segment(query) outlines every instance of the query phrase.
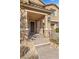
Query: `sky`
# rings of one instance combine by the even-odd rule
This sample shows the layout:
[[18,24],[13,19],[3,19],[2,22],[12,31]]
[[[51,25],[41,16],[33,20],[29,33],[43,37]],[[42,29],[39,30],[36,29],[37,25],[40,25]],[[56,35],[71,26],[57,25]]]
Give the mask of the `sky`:
[[59,5],[59,0],[41,0],[46,4],[52,4],[53,3]]

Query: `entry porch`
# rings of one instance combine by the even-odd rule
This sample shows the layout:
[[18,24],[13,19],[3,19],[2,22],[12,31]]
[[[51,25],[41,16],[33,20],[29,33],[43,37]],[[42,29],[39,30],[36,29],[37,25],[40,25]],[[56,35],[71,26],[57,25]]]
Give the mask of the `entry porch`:
[[36,34],[39,34],[45,37],[45,38],[49,38],[50,36],[51,30],[50,23],[48,19],[49,19],[49,15],[48,14],[37,11],[27,10],[26,9],[24,13],[23,13],[26,18],[25,19],[26,30],[26,34],[28,37],[29,38]]

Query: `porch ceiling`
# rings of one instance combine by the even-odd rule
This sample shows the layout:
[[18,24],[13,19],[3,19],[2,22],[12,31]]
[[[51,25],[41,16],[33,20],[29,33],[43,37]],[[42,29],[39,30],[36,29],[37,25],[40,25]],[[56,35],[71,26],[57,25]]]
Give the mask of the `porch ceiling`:
[[40,20],[44,18],[44,15],[31,12],[28,12],[28,17],[27,15],[28,19],[29,20]]

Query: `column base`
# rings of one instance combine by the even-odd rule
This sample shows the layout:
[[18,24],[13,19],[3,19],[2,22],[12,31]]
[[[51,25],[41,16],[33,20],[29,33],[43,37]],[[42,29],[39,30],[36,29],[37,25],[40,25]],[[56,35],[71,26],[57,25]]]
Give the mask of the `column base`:
[[49,38],[49,31],[48,30],[44,30],[44,36],[47,38]]

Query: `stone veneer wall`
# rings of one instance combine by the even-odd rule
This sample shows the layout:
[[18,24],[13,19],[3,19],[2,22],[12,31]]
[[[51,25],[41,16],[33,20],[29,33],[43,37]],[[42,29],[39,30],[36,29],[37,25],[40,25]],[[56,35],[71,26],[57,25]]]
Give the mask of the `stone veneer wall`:
[[57,20],[58,22],[59,18],[59,10],[56,6],[52,5],[49,5],[44,8],[48,10],[49,10],[53,9],[52,10],[54,9],[57,13],[56,12],[57,15],[56,16],[52,16],[52,20]]

